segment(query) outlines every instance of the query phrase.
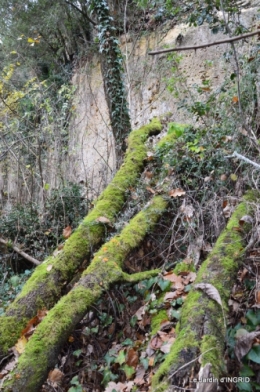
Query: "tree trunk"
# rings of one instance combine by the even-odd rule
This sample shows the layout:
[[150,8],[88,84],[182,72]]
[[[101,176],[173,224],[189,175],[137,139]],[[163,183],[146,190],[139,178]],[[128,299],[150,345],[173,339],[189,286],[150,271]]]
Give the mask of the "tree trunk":
[[106,217],[113,224],[117,215],[122,209],[126,196],[126,191],[136,183],[143,165],[147,150],[144,144],[149,135],[159,133],[161,129],[161,123],[157,120],[153,120],[150,124],[132,132],[129,138],[129,143],[124,162],[112,181],[98,199],[94,207],[76,230],[66,242],[62,250],[56,251],[41,264],[36,269],[15,300],[8,308],[4,316],[0,317],[0,355],[7,353],[8,349],[12,347],[19,337],[21,332],[25,327],[29,320],[36,315],[38,310],[44,308],[51,309],[61,296],[65,286],[71,280],[83,261],[88,259],[95,248],[101,243],[107,229],[104,223],[98,221],[98,217]]
[[150,271],[131,275],[125,274],[122,269],[124,260],[131,250],[137,247],[145,236],[153,227],[167,206],[167,202],[161,196],[157,196],[139,213],[135,216],[123,230],[120,235],[114,237],[98,251],[90,265],[83,274],[81,278],[71,291],[58,302],[39,325],[33,335],[25,346],[25,351],[20,357],[16,368],[9,376],[3,385],[4,391],[20,392],[24,391],[29,392],[37,392],[46,378],[49,369],[54,367],[57,360],[57,356],[62,347],[77,324],[84,316],[87,313],[89,306],[94,304],[100,297],[104,291],[109,289],[112,284],[119,281],[138,281],[159,273],[159,270]]
[[[217,390],[217,382],[206,383],[192,382],[192,378],[199,378],[199,370],[201,379],[212,377],[217,379],[225,373],[223,361],[225,344],[226,326],[225,315],[228,309],[228,301],[232,287],[234,283],[239,266],[239,261],[244,252],[243,239],[249,226],[241,228],[238,221],[252,209],[249,202],[255,202],[258,195],[251,193],[247,194],[236,209],[229,221],[226,228],[219,237],[209,257],[203,262],[193,287],[186,299],[181,312],[181,317],[176,329],[177,337],[166,359],[153,377],[152,388],[153,392],[172,391],[179,391],[183,388],[193,389],[197,392],[212,392]],[[220,294],[221,306],[218,302],[215,289]],[[196,284],[202,285],[196,289]],[[208,284],[212,286],[204,286]]]
[[112,130],[114,136],[117,162],[119,165],[127,145],[126,139],[131,130],[131,125],[123,80],[123,60],[118,41],[115,35],[115,30],[113,17],[110,14],[109,7],[107,1],[102,0],[92,0],[92,9],[98,20],[99,41],[101,57],[101,68],[103,79],[105,95],[107,103]]

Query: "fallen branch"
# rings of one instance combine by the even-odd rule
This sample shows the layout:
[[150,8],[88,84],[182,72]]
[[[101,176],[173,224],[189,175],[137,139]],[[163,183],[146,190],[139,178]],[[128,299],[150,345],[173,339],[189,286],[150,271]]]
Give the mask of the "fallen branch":
[[39,390],[47,376],[49,369],[54,367],[57,361],[57,356],[70,334],[75,328],[77,324],[86,314],[90,306],[94,304],[109,287],[119,281],[126,281],[137,282],[141,280],[146,279],[158,274],[160,270],[147,271],[130,275],[123,272],[123,262],[130,251],[137,247],[148,232],[152,230],[160,217],[167,207],[168,202],[161,196],[156,196],[143,210],[136,215],[122,231],[121,234],[114,237],[99,250],[79,281],[67,295],[62,297],[60,301],[51,309],[47,315],[39,325],[33,335],[27,343],[24,352],[18,360],[18,363],[14,371],[9,374],[2,387],[5,392],[20,392],[24,391],[29,392],[35,392]]
[[4,316],[1,316],[0,331],[0,355],[5,353],[12,347],[19,337],[21,332],[25,327],[28,321],[37,314],[38,310],[44,308],[50,309],[60,298],[65,285],[73,278],[75,273],[84,260],[88,261],[92,252],[97,246],[101,244],[106,232],[107,228],[105,224],[98,220],[101,217],[105,217],[109,221],[113,223],[123,207],[129,187],[134,186],[144,165],[144,161],[147,155],[147,148],[144,144],[147,138],[153,134],[158,134],[161,130],[162,126],[158,119],[154,119],[151,123],[142,127],[138,130],[132,131],[128,138],[128,149],[125,156],[124,162],[111,182],[103,192],[96,202],[94,207],[75,231],[67,240],[62,250],[56,251],[54,255],[49,257],[37,267],[32,275],[28,280],[20,293],[6,311]]
[[251,37],[256,35],[260,35],[260,31],[256,31],[251,33],[245,34],[227,39],[204,44],[195,46],[179,47],[172,48],[148,52],[148,55],[154,55],[164,53],[174,52],[176,51],[195,50],[200,49],[208,47],[232,42],[240,40]]
[[260,165],[253,161],[240,154],[235,151],[232,155],[226,156],[224,157],[227,158],[234,158],[232,157],[238,158],[254,166],[258,169],[260,169]]
[[[249,230],[249,227],[239,231],[239,220],[252,209],[250,202],[254,203],[259,195],[252,192],[245,196],[232,215],[225,230],[221,234],[208,258],[202,263],[193,287],[186,298],[181,312],[181,316],[176,328],[177,338],[164,362],[155,374],[152,380],[152,391],[176,390],[180,387],[188,386],[183,384],[183,380],[191,381],[191,374],[200,379],[197,373],[209,371],[214,380],[219,379],[223,372],[223,361],[225,346],[226,327],[223,318],[222,309],[227,312],[229,296],[239,267],[239,262],[245,250],[243,242],[245,235],[245,230]],[[215,391],[217,382],[213,382],[209,385],[195,382],[190,383],[188,388],[196,388],[197,392],[205,391],[208,386],[207,391]],[[195,289],[197,284],[200,290]]]
[[17,253],[21,256],[35,265],[40,265],[41,263],[41,262],[29,255],[21,250],[16,246],[7,241],[3,240],[5,239],[0,238],[0,243],[1,243],[9,247],[9,246]]

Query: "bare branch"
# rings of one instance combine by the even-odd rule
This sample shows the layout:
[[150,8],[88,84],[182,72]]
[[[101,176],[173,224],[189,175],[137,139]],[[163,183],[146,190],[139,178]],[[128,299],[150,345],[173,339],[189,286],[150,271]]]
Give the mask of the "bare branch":
[[[17,247],[13,245],[11,245],[12,249],[21,256],[32,263],[36,265],[42,264],[41,263],[41,262],[22,251]],[[10,243],[9,242],[4,240],[5,239],[0,238],[0,243],[5,244],[3,245],[9,246]]]
[[154,55],[163,53],[167,53],[177,51],[191,50],[195,50],[208,47],[232,42],[240,40],[251,37],[255,35],[259,35],[260,37],[260,31],[256,31],[251,33],[245,34],[227,39],[204,44],[195,46],[180,47],[165,49],[156,51],[148,52],[149,55]]
[[65,4],[66,2],[67,4],[72,6],[73,7],[79,12],[91,23],[95,26],[96,26],[96,24],[88,15],[88,14],[83,11],[78,7],[74,4],[69,1],[65,0]]
[[233,151],[233,154],[229,156],[225,156],[225,158],[231,158],[236,157],[248,163],[253,165],[254,166],[258,169],[260,169],[260,165],[253,161],[240,154],[235,151],[234,153]]

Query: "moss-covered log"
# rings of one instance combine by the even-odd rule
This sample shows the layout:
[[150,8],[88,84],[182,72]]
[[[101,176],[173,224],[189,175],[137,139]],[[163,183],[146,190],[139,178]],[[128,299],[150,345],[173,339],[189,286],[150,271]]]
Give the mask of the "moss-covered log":
[[177,338],[172,347],[171,351],[164,362],[155,374],[152,381],[152,391],[156,392],[181,390],[177,387],[186,388],[199,388],[195,391],[201,391],[208,387],[207,391],[215,391],[218,383],[201,383],[191,382],[192,376],[198,376],[198,372],[202,371],[202,378],[206,378],[209,373],[216,379],[225,373],[223,360],[225,343],[226,325],[223,315],[228,308],[228,301],[232,287],[235,281],[240,259],[244,252],[243,240],[247,228],[241,228],[238,221],[246,214],[251,207],[250,202],[256,201],[256,196],[252,193],[244,197],[244,199],[238,206],[229,221],[226,228],[219,237],[209,257],[203,263],[196,278],[195,285],[199,283],[210,284],[219,291],[222,307],[204,292],[194,287],[187,297],[183,306],[180,320],[177,326]]
[[37,328],[35,332],[27,344],[24,352],[19,359],[16,370],[12,372],[11,379],[4,382],[4,391],[21,392],[35,392],[39,390],[48,373],[49,369],[54,366],[57,361],[57,356],[62,346],[66,341],[78,322],[84,317],[90,305],[94,304],[97,299],[102,295],[103,291],[108,289],[114,283],[120,280],[137,281],[150,276],[159,272],[158,270],[145,272],[136,274],[130,276],[123,272],[123,262],[128,253],[137,246],[144,237],[153,227],[167,206],[167,202],[161,197],[157,195],[141,212],[137,214],[123,230],[120,235],[116,236],[107,243],[99,250],[79,281],[70,292],[59,301],[52,309]]
[[29,320],[36,314],[38,309],[45,307],[49,310],[57,301],[61,295],[64,285],[72,279],[75,272],[82,262],[84,260],[90,257],[91,251],[102,241],[105,231],[105,225],[97,221],[98,217],[104,216],[113,222],[123,206],[126,196],[126,192],[130,187],[134,185],[143,166],[146,155],[146,148],[144,143],[151,134],[159,133],[161,129],[160,121],[155,119],[149,124],[131,133],[128,139],[128,149],[125,156],[124,162],[112,181],[98,199],[93,210],[87,216],[76,230],[66,242],[63,249],[54,256],[49,257],[40,265],[35,270],[33,274],[27,282],[21,292],[7,310],[4,316],[0,316],[0,355],[5,353],[16,341]]

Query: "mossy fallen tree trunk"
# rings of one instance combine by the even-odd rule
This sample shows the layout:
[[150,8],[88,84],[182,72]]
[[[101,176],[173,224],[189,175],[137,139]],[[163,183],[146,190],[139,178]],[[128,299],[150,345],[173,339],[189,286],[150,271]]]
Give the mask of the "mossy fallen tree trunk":
[[138,281],[159,273],[159,270],[150,271],[131,275],[124,273],[122,268],[124,260],[131,250],[138,246],[148,231],[152,230],[155,224],[167,206],[167,201],[160,196],[156,196],[141,212],[136,215],[122,231],[120,235],[116,236],[107,243],[96,253],[94,258],[74,288],[55,305],[37,328],[33,335],[25,347],[25,351],[20,357],[16,368],[11,374],[9,379],[5,381],[3,388],[4,392],[35,392],[39,390],[48,373],[49,369],[54,366],[57,361],[57,356],[66,341],[78,322],[82,319],[87,312],[90,305],[93,305],[102,294],[106,290],[114,283],[120,281]]
[[105,225],[97,221],[97,218],[103,216],[107,218],[113,223],[117,215],[121,210],[126,198],[126,191],[135,184],[143,167],[147,151],[144,143],[150,135],[159,133],[162,127],[158,119],[154,119],[151,123],[131,133],[128,139],[128,147],[123,164],[112,181],[98,199],[93,210],[87,216],[76,230],[66,242],[63,249],[59,251],[57,255],[49,257],[40,265],[35,270],[33,274],[26,284],[21,292],[7,310],[4,316],[0,316],[0,355],[5,354],[10,347],[12,347],[19,337],[21,332],[25,327],[28,321],[36,314],[38,310],[44,308],[50,309],[57,301],[60,297],[65,286],[73,277],[75,272],[84,260],[89,258],[92,251],[97,245],[101,243],[105,233]]
[[[194,284],[207,284],[212,285],[210,288],[211,294],[194,287],[188,295],[182,308],[181,317],[176,329],[177,337],[166,359],[155,374],[152,381],[152,392],[173,391],[190,388],[200,392],[204,391],[212,392],[217,390],[217,382],[204,383],[192,382],[193,378],[205,379],[212,377],[217,380],[221,375],[225,375],[224,360],[223,362],[225,345],[226,325],[224,314],[228,307],[228,301],[232,287],[234,283],[239,266],[239,261],[244,252],[243,239],[248,228],[240,229],[239,220],[250,210],[250,202],[256,201],[257,196],[250,192],[237,207],[229,221],[226,228],[219,237],[210,255],[202,264]],[[220,295],[222,306],[214,299],[214,287]]]

